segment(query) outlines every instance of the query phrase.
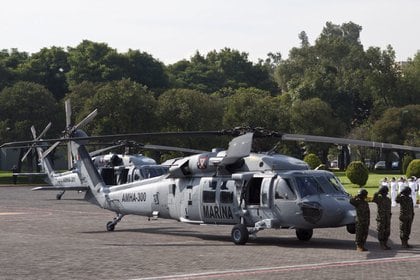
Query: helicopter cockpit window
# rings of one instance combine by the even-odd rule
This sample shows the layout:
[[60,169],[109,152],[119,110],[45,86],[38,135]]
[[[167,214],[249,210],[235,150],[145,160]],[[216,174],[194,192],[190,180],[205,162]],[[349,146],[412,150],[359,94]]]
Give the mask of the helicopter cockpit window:
[[140,171],[142,178],[146,179],[160,176],[166,173],[167,173],[167,169],[161,166],[155,165],[157,166],[144,166],[140,167]]
[[316,178],[320,184],[321,188],[322,188],[323,192],[332,194],[343,193],[343,191],[337,184],[337,182],[333,182],[330,180],[334,178],[328,178],[324,176],[317,176]]
[[296,199],[296,195],[291,186],[290,183],[289,179],[285,179],[281,178],[279,179],[278,179],[275,185],[275,199],[294,200]]
[[339,179],[336,176],[332,175],[327,176],[327,177],[329,181],[334,187],[336,189],[341,193],[347,193],[344,187],[341,183]]
[[295,179],[296,181],[298,190],[302,198],[306,196],[313,195],[320,193],[324,193],[324,192],[320,187],[317,181],[312,177],[296,177]]
[[134,173],[133,176],[133,181],[137,181],[141,179],[140,171],[141,170],[135,169],[133,173]]

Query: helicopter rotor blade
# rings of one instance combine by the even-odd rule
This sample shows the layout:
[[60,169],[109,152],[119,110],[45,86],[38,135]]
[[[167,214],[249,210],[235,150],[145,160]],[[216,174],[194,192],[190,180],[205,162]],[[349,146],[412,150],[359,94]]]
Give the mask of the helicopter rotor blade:
[[160,145],[156,145],[146,144],[142,146],[141,147],[141,148],[146,149],[164,151],[171,151],[187,153],[192,154],[196,154],[207,153],[208,151],[192,149],[179,147],[166,146]]
[[294,134],[283,134],[281,138],[283,139],[281,140],[294,141],[311,142],[326,143],[342,145],[352,145],[369,147],[374,148],[380,148],[401,150],[405,150],[415,152],[420,152],[420,148],[416,147],[387,143],[371,141],[351,139],[347,138],[341,138],[321,136],[308,135]]
[[42,155],[42,158],[44,158],[56,148],[60,143],[60,141],[58,141],[56,142],[45,151],[44,152]]
[[30,128],[32,135],[34,139],[37,139],[36,130],[33,124]]
[[66,126],[67,128],[70,127],[71,123],[71,117],[72,113],[71,108],[71,104],[70,99],[66,99],[68,100],[65,100],[65,105],[66,121]]
[[73,129],[76,130],[79,128],[84,126],[91,121],[92,121],[92,120],[97,114],[97,109],[96,109],[93,111],[80,122],[76,125],[75,125]]
[[[34,140],[39,140],[42,136],[46,134],[46,133],[49,129],[51,126],[51,122],[49,122],[42,132],[41,133],[41,134],[37,136],[36,134],[36,130],[34,126],[32,125],[30,129]],[[28,150],[21,159],[21,162],[25,162],[24,161],[27,157],[32,151],[35,147],[36,145],[34,142],[29,148]]]
[[[36,135],[36,131],[34,135],[34,132],[32,132],[34,136],[34,138],[39,139],[41,139],[46,133],[50,128],[52,124],[53,123],[49,122],[42,132],[37,136],[39,137],[35,137]],[[35,132],[35,127],[34,130]],[[32,128],[31,129],[32,131]]]
[[73,168],[73,158],[71,150],[71,143],[69,142],[67,142],[67,158],[68,168],[69,170]]
[[32,151],[32,147],[30,147],[21,159],[21,162],[24,162],[27,157]]
[[197,131],[175,132],[159,132],[137,133],[121,134],[107,135],[83,137],[71,138],[50,139],[33,141],[22,141],[10,142],[2,144],[0,148],[10,147],[24,145],[28,144],[59,141],[62,142],[70,140],[75,140],[79,141],[84,140],[97,140],[123,138],[153,137],[168,136],[206,136],[213,135],[217,136],[228,135],[233,136],[242,135],[247,132],[254,132],[254,138],[265,138],[270,137],[279,138],[285,141],[299,141],[316,142],[345,145],[356,145],[377,148],[382,148],[404,150],[416,152],[420,152],[420,147],[401,145],[371,141],[332,137],[296,134],[289,134],[273,131],[268,131],[260,128],[256,129],[240,128],[236,128],[232,130],[206,131]]
[[[21,162],[24,162],[28,155],[31,153],[34,146],[34,144],[32,144],[28,149],[24,155],[21,159]],[[37,139],[36,130],[33,124],[30,128],[32,134],[34,139]]]
[[94,151],[89,153],[90,156],[93,157],[103,153],[107,151],[121,147],[125,145],[124,143],[122,143],[115,145],[111,146],[98,150]]

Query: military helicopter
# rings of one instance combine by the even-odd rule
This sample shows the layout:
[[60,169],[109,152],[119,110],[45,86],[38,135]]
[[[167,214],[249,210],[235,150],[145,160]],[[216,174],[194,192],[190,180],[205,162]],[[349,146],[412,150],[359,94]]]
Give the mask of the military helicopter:
[[169,173],[161,176],[114,186],[105,184],[86,149],[84,141],[74,139],[70,141],[73,155],[79,156],[76,168],[81,180],[87,182],[89,189],[86,195],[87,200],[118,215],[106,225],[107,231],[112,231],[125,215],[132,214],[158,218],[176,219],[182,222],[197,224],[226,224],[234,225],[231,235],[234,244],[246,244],[250,234],[255,235],[259,230],[268,229],[290,228],[295,229],[299,240],[309,240],[312,236],[314,228],[347,226],[349,231],[353,231],[355,219],[354,209],[349,203],[349,198],[339,181],[331,172],[310,170],[305,162],[287,156],[250,153],[254,133],[247,133],[233,139],[230,143],[227,151],[216,151],[198,154],[183,158],[172,159],[162,164],[169,166]]
[[[115,185],[124,182],[130,182],[161,175],[167,172],[167,168],[157,165],[156,161],[143,155],[139,154],[130,155],[128,154],[117,154],[113,153],[102,155],[104,152],[121,147],[133,146],[142,147],[146,145],[140,145],[133,142],[119,141],[112,145],[102,149],[89,153],[103,177],[105,181],[108,185]],[[26,175],[30,176],[37,175],[47,176],[47,181],[51,186],[34,187],[33,191],[46,190],[54,190],[59,192],[56,196],[57,200],[60,200],[66,191],[84,191],[88,190],[87,182],[82,182],[74,169],[74,158],[71,153],[69,143],[67,146],[68,171],[62,172],[57,172],[53,169],[53,165],[48,156],[60,143],[59,140],[45,151],[40,146],[32,145],[21,159],[22,163],[35,148],[38,157],[42,172],[40,173],[14,173],[15,176]],[[66,127],[63,133],[63,137],[68,137],[76,130],[90,122],[97,114],[96,109],[80,122],[74,126],[70,123],[72,114],[70,101],[68,98],[65,102],[66,122]],[[37,137],[35,126],[31,126],[31,132],[35,142],[44,136],[51,126],[50,122]],[[155,146],[147,147],[146,148],[164,149],[167,147],[161,146]]]
[[[247,132],[233,138],[226,151],[217,150],[169,160],[164,163],[169,169],[168,173],[157,177],[111,186],[105,183],[86,148],[87,140],[97,138],[101,136],[87,137],[85,133],[79,129],[73,132],[68,139],[58,139],[58,141],[70,141],[72,154],[79,159],[76,163],[75,169],[82,182],[86,182],[89,188],[84,199],[98,206],[116,213],[116,217],[106,224],[106,229],[112,232],[125,215],[138,215],[156,218],[174,219],[182,222],[196,224],[218,224],[233,225],[231,236],[233,242],[238,245],[246,244],[250,234],[256,236],[258,231],[266,229],[279,229],[283,228],[294,229],[299,240],[310,240],[315,228],[346,227],[348,232],[355,233],[355,210],[349,202],[349,196],[332,172],[320,170],[310,170],[303,161],[283,155],[251,152],[252,143],[254,136],[262,137],[260,132]],[[298,137],[291,134],[269,133],[268,137]],[[329,141],[352,142],[344,139],[330,137]],[[402,146],[398,148],[420,150],[420,148]],[[323,139],[315,139],[308,136],[307,141],[318,141]],[[367,140],[366,143],[358,142],[359,145],[373,145]],[[375,145],[386,146],[385,143],[375,143]],[[3,146],[22,143],[5,143]],[[141,135],[151,135],[155,133],[145,133]]]

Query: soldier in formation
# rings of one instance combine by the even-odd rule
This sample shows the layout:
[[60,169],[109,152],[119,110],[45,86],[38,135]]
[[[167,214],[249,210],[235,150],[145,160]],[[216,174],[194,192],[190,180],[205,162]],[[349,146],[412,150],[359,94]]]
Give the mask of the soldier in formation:
[[392,249],[387,245],[390,234],[391,212],[391,200],[388,196],[388,186],[381,186],[379,191],[375,193],[373,198],[373,202],[377,204],[377,223],[378,239],[380,243],[380,247],[384,250]]
[[364,189],[360,189],[357,195],[350,199],[350,203],[355,207],[356,211],[356,250],[361,252],[363,251],[367,251],[365,245],[368,234],[370,219],[370,211],[367,199],[368,192]]
[[400,223],[400,237],[402,244],[402,248],[408,248],[412,247],[408,244],[409,237],[411,232],[411,228],[414,217],[414,213],[413,200],[411,197],[411,192],[412,192],[410,187],[406,186],[401,192],[401,193],[397,195],[396,202],[400,204],[400,217],[399,215]]
[[391,205],[392,207],[396,207],[396,197],[398,193],[398,185],[397,181],[395,177],[392,177],[390,184],[391,198]]

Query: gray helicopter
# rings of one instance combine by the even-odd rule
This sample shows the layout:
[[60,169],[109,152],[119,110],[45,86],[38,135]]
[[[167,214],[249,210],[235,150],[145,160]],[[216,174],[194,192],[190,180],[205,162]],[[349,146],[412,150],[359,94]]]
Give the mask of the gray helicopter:
[[235,244],[246,244],[250,234],[255,235],[259,230],[287,228],[295,229],[299,240],[310,240],[314,228],[338,227],[346,226],[350,232],[354,232],[355,212],[349,201],[349,197],[340,182],[330,171],[310,170],[306,163],[288,156],[251,153],[253,133],[247,133],[233,139],[230,143],[227,151],[215,151],[169,160],[162,164],[169,166],[169,172],[161,176],[114,186],[108,186],[100,175],[84,145],[86,141],[74,140],[70,141],[73,154],[79,157],[76,168],[81,180],[87,182],[89,189],[86,195],[87,200],[105,209],[115,212],[117,216],[106,224],[107,231],[112,231],[125,215],[133,214],[156,218],[174,219],[185,223],[202,224],[220,224],[233,225],[231,236]]
[[[137,144],[133,142],[123,141],[118,141],[118,143],[113,143],[111,146],[89,153],[93,160],[96,166],[107,185],[115,185],[144,179],[159,176],[167,172],[167,168],[157,164],[155,160],[140,154],[123,154],[111,153],[103,155],[107,151],[122,147],[133,146],[141,148],[164,150],[171,149],[165,146],[147,145]],[[31,190],[37,191],[42,190],[50,190],[59,191],[56,197],[59,201],[66,191],[84,191],[88,190],[87,184],[81,181],[74,169],[75,160],[71,153],[70,144],[67,144],[67,149],[68,171],[60,172],[56,172],[51,161],[48,156],[62,141],[57,141],[44,151],[41,146],[32,144],[21,160],[23,162],[32,150],[36,151],[42,173],[13,173],[17,176],[30,176],[39,175],[46,176],[46,181],[50,186],[35,187]],[[97,114],[97,109],[92,112],[76,125],[72,125],[71,120],[72,113],[70,99],[65,100],[66,123],[66,127],[63,133],[63,138],[72,135],[75,131],[89,123]],[[35,126],[31,126],[31,131],[34,141],[38,141],[44,136],[51,126],[50,122],[37,137]]]
[[[75,170],[79,177],[88,187],[85,199],[98,206],[116,213],[116,217],[106,224],[106,229],[112,232],[125,215],[138,215],[156,218],[172,219],[187,223],[198,224],[219,224],[232,225],[231,237],[235,244],[242,245],[248,241],[250,234],[256,236],[258,231],[266,229],[294,229],[299,240],[310,240],[315,228],[346,227],[349,233],[355,233],[355,210],[349,202],[349,197],[337,177],[329,171],[312,170],[302,161],[288,156],[273,154],[252,153],[251,149],[254,136],[261,137],[261,132],[245,133],[234,138],[226,151],[201,152],[191,156],[168,160],[164,163],[168,168],[168,173],[155,177],[111,186],[106,184],[94,163],[85,146],[90,139],[98,139],[103,136],[88,137],[82,130],[77,129],[66,139],[51,139],[42,141],[69,141],[73,157],[77,158]],[[420,148],[382,143],[338,138],[301,135],[269,133],[268,137],[279,137],[286,140],[294,140],[304,138],[305,141],[351,144],[376,147],[393,148],[419,152]],[[171,133],[143,133],[142,136],[159,135],[175,135]],[[4,143],[3,147],[28,142]],[[31,142],[43,143],[39,140]],[[191,131],[190,135],[197,134]]]

